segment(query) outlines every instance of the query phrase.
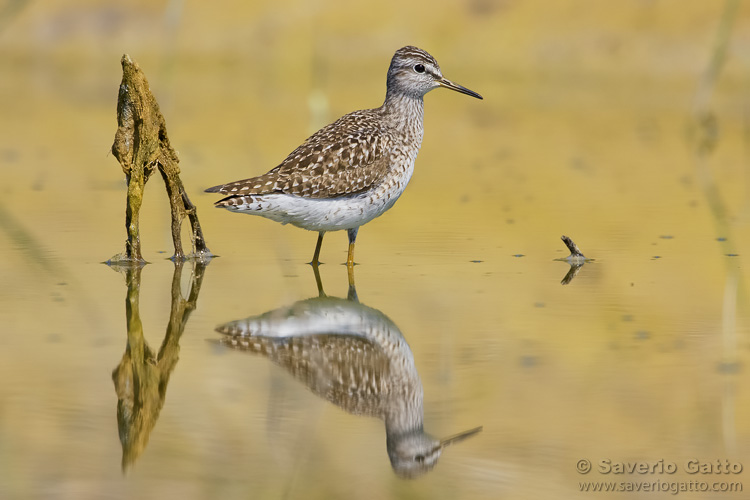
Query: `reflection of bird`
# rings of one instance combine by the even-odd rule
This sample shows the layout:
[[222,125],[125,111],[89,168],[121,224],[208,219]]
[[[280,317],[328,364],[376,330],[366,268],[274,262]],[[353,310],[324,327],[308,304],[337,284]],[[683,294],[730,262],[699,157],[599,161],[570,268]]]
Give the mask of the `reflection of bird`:
[[301,301],[289,306],[220,326],[216,330],[228,336],[221,342],[233,348],[263,355],[288,371],[317,395],[353,414],[377,417],[385,421],[387,449],[394,471],[402,477],[416,477],[432,469],[446,446],[478,432],[479,428],[442,440],[435,439],[423,431],[423,390],[410,348],[396,325],[381,312],[354,301],[326,296]]
[[288,223],[307,230],[317,231],[319,235],[312,263],[318,263],[324,232],[348,229],[349,242],[348,265],[353,265],[353,252],[358,228],[391,208],[404,190],[411,177],[423,135],[423,95],[436,88],[444,87],[481,99],[480,95],[444,78],[437,62],[429,53],[408,45],[398,50],[393,57],[387,74],[387,91],[384,104],[379,108],[357,111],[346,115],[315,133],[296,149],[279,165],[264,175],[209,188],[206,192],[217,192],[227,195],[215,205],[233,211],[259,215],[284,224]]

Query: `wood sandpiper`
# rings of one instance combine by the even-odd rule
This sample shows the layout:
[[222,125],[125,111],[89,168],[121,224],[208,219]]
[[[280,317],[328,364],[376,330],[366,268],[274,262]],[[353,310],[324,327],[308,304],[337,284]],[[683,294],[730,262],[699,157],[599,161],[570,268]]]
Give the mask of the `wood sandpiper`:
[[233,211],[252,214],[319,233],[316,248],[311,264],[318,265],[324,232],[347,229],[349,241],[347,265],[354,266],[354,246],[359,227],[381,215],[393,206],[408,184],[423,137],[423,95],[436,88],[444,87],[482,100],[481,95],[443,77],[437,61],[427,52],[414,46],[407,46],[395,51],[387,75],[387,90],[384,104],[378,108],[352,112],[318,131],[287,156],[282,163],[264,175],[212,187],[205,191],[226,194],[215,206]]

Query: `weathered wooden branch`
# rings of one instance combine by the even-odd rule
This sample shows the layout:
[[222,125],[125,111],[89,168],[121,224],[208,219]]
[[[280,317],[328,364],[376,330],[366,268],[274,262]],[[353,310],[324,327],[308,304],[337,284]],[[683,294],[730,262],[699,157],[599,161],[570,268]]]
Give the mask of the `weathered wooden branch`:
[[585,257],[572,240],[572,239],[564,235],[561,238],[561,239],[567,247],[572,254],[568,258],[574,257],[581,258],[585,259]]
[[136,62],[126,54],[121,59],[123,75],[119,90],[117,109],[118,126],[111,152],[119,162],[126,176],[128,187],[126,214],[126,227],[128,236],[124,253],[111,258],[109,263],[143,262],[139,231],[139,214],[145,185],[154,170],[158,169],[163,177],[170,202],[172,223],[171,227],[174,249],[173,261],[181,261],[187,258],[182,248],[181,235],[181,224],[186,215],[191,223],[192,256],[202,258],[212,256],[206,244],[197,216],[196,208],[190,201],[179,176],[179,159],[168,138],[166,124],[144,74]]

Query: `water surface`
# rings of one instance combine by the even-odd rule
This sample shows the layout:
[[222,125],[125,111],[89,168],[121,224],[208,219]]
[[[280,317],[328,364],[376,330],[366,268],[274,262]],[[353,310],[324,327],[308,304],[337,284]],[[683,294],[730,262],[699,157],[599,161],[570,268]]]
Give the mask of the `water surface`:
[[[708,99],[718,126],[715,147],[700,150],[701,132],[693,117],[697,83],[708,62],[722,10],[721,3],[632,2],[601,10],[581,1],[545,5],[477,2],[429,14],[419,26],[393,14],[400,5],[387,3],[372,15],[372,33],[352,33],[347,17],[331,6],[257,5],[219,12],[173,2],[166,7],[25,5],[0,26],[0,246],[4,255],[0,268],[0,495],[4,498],[588,498],[578,489],[580,480],[695,481],[683,468],[687,461],[729,460],[750,467],[747,276],[750,227],[748,213],[747,66],[747,6],[737,13],[727,61]],[[354,278],[360,307],[395,326],[408,347],[422,390],[423,429],[437,439],[483,425],[481,433],[446,448],[433,468],[414,480],[402,479],[389,460],[385,424],[377,415],[358,415],[314,391],[281,363],[222,345],[218,325],[287,308],[320,295],[309,261],[317,235],[255,218],[212,209],[205,187],[266,172],[317,127],[350,110],[381,104],[391,52],[407,42],[421,45],[438,58],[446,76],[485,95],[482,102],[438,90],[426,96],[425,138],[411,184],[394,209],[359,231]],[[123,249],[125,192],[121,170],[111,155],[120,55],[127,51],[140,62],[163,109],[189,194],[197,207],[210,249],[221,256],[199,270],[187,262],[174,279],[166,197],[158,176],[149,181],[141,220],[144,255],[151,263],[139,272],[118,272],[100,263]],[[319,272],[329,300],[350,302],[344,233],[327,235]],[[575,466],[580,462],[675,462],[681,470],[673,475],[578,474]],[[569,268],[560,235],[571,236],[591,261],[564,285]],[[141,407],[128,406],[134,397],[134,374],[140,374]],[[697,478],[747,482],[746,473]],[[324,34],[310,28],[317,22],[328,23]]]

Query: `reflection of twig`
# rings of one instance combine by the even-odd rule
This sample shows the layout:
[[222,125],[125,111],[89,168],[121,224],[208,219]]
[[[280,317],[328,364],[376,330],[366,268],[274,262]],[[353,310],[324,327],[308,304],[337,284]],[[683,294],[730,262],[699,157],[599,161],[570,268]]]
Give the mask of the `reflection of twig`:
[[561,281],[561,285],[568,285],[577,275],[580,270],[583,266],[583,264],[576,264],[570,263],[570,269]]
[[171,311],[165,337],[156,356],[145,340],[139,310],[139,297],[142,266],[121,266],[113,269],[124,271],[128,288],[126,300],[127,334],[128,341],[122,359],[112,375],[118,399],[117,412],[118,428],[123,451],[122,460],[123,471],[134,464],[145,448],[165,400],[166,391],[170,376],[179,359],[179,341],[191,312],[195,309],[206,265],[203,261],[195,261],[187,300],[183,299],[180,286],[183,266],[181,261],[176,260],[171,289]]

